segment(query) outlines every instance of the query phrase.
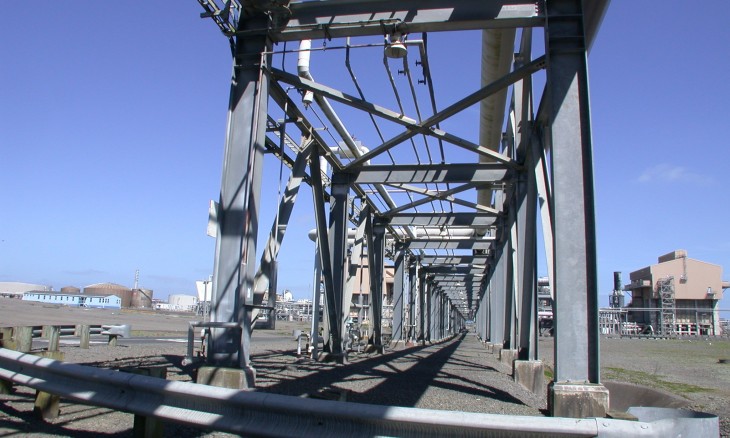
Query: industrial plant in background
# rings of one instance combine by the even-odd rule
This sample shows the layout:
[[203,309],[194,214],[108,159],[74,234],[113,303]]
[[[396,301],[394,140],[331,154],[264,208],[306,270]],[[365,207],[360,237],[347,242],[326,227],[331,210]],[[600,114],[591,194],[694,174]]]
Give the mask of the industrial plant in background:
[[59,291],[53,290],[53,286],[16,282],[0,282],[0,296],[19,298],[24,300],[52,304],[86,307],[129,308],[152,309],[153,291],[149,289],[139,288],[135,280],[135,287],[131,288],[115,283],[98,283],[86,286],[82,289],[74,286],[64,286]]
[[[600,322],[602,334],[637,335],[647,335],[668,337],[683,336],[716,336],[724,334],[719,311],[719,304],[725,289],[730,288],[730,282],[722,280],[722,270],[721,266],[689,258],[686,250],[675,250],[658,258],[658,263],[630,272],[630,283],[622,287],[621,272],[614,272],[614,289],[609,298],[610,309],[600,309]],[[631,299],[627,306],[625,303],[627,292]]]

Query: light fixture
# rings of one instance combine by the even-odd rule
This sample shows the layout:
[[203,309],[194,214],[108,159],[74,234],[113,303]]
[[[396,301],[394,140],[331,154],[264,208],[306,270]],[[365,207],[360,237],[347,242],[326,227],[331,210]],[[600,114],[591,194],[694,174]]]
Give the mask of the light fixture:
[[384,55],[389,58],[394,59],[399,59],[405,57],[407,54],[407,49],[402,41],[403,35],[396,32],[391,35],[389,39],[387,36],[385,40],[386,44],[384,51]]

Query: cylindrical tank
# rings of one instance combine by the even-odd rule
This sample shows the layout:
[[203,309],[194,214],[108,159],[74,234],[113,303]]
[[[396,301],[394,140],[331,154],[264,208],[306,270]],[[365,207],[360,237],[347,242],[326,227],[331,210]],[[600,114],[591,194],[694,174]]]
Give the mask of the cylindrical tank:
[[60,292],[64,294],[78,294],[82,291],[77,287],[73,286],[65,286],[60,289]]
[[136,308],[151,308],[152,306],[153,291],[148,289],[133,289],[132,292],[131,307]]
[[131,306],[132,298],[132,290],[122,285],[111,283],[99,283],[91,285],[85,287],[83,293],[86,295],[95,296],[104,296],[115,295],[121,299],[121,307],[127,308]]
[[172,306],[189,307],[197,305],[198,301],[197,297],[192,295],[180,294],[171,294],[168,298],[168,303]]

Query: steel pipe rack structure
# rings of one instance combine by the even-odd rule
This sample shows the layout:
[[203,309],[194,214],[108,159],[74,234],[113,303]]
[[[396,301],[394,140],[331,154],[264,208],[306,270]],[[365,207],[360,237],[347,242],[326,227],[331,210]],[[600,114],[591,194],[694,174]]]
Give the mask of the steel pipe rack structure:
[[[392,342],[426,342],[451,335],[473,320],[480,338],[501,349],[511,350],[518,361],[537,361],[537,238],[542,233],[555,305],[555,387],[570,392],[573,384],[587,385],[603,395],[600,404],[608,405],[608,394],[599,383],[599,335],[591,136],[587,56],[609,2],[572,0],[374,0],[324,1],[198,0],[232,45],[233,69],[217,229],[211,321],[236,326],[211,326],[207,365],[240,368],[250,375],[249,386],[255,385],[255,372],[249,360],[250,334],[267,290],[275,290],[278,253],[302,181],[312,186],[318,259],[324,293],[324,350],[339,360],[346,361],[346,327],[353,291],[353,272],[365,268],[370,281],[370,344],[382,349],[380,326],[386,257],[393,261],[395,274]],[[270,152],[293,170],[261,261],[256,261],[264,153]],[[449,86],[467,76],[453,50],[432,51],[434,43],[448,36],[481,52],[480,77],[465,94]],[[434,71],[451,67],[451,78],[439,81]],[[348,229],[357,228],[354,247],[348,243]],[[469,108],[478,105],[479,115],[469,119]],[[368,144],[368,149],[359,148],[354,136]],[[447,97],[453,104],[438,106]],[[300,42],[299,50],[286,44]]]

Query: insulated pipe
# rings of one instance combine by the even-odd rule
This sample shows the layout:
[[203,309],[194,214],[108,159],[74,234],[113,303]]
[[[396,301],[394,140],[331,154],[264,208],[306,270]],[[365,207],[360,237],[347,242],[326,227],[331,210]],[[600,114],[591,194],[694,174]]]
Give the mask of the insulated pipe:
[[[481,86],[485,86],[509,73],[513,58],[515,34],[515,28],[510,29],[487,29],[482,32]],[[503,129],[507,92],[506,88],[481,101],[480,108],[480,129],[479,144],[498,153]],[[477,204],[491,206],[493,189],[477,189]],[[494,161],[489,157],[481,155],[479,161],[482,163]]]
[[[359,158],[362,154],[360,150],[353,140],[350,134],[331,106],[326,98],[314,94],[314,98],[330,122],[341,137],[348,148],[354,156]],[[299,52],[297,68],[298,68],[298,75],[303,78],[314,82],[309,69],[310,58],[311,40],[301,40],[299,48]],[[380,184],[374,184],[375,188],[382,197],[386,204],[391,208],[397,208],[397,206],[390,196],[385,188]],[[410,228],[406,227],[406,233],[412,238],[416,238]],[[305,105],[307,96],[305,92]]]

